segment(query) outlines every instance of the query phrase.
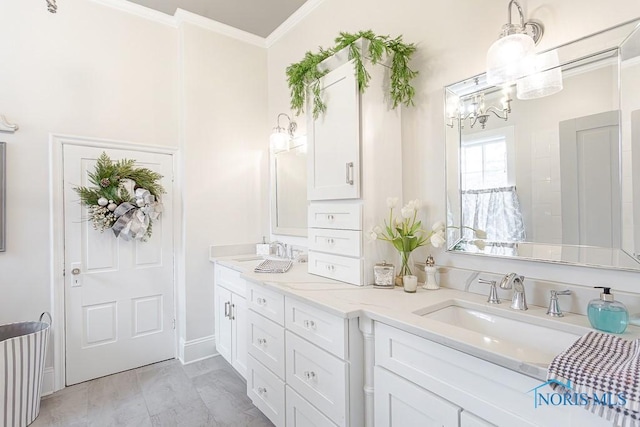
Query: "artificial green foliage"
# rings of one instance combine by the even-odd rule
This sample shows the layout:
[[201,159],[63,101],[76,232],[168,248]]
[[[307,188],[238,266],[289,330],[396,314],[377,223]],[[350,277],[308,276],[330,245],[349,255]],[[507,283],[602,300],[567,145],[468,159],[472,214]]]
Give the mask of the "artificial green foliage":
[[104,198],[118,205],[124,202],[131,202],[134,198],[126,189],[121,186],[121,180],[128,179],[135,181],[137,188],[146,188],[157,200],[165,191],[159,181],[163,176],[147,168],[135,168],[135,160],[125,159],[114,162],[103,152],[97,160],[94,172],[88,172],[89,182],[95,187],[78,187],[74,189],[80,197],[83,204],[88,206],[97,205],[100,198]]
[[287,79],[291,97],[291,107],[298,115],[303,112],[308,88],[313,98],[313,112],[314,119],[326,111],[326,105],[322,99],[320,80],[329,70],[320,71],[317,66],[324,60],[345,48],[349,47],[349,59],[353,60],[359,89],[362,93],[367,88],[371,77],[364,65],[363,53],[355,42],[361,38],[369,40],[368,53],[368,58],[374,66],[386,55],[391,58],[390,87],[390,95],[394,108],[401,104],[408,106],[413,105],[415,90],[410,81],[419,74],[408,66],[416,47],[413,43],[407,44],[402,41],[402,35],[394,38],[374,34],[371,30],[357,32],[353,34],[342,32],[335,40],[336,45],[329,49],[319,48],[318,53],[306,52],[304,57],[300,62],[292,64],[286,69]]

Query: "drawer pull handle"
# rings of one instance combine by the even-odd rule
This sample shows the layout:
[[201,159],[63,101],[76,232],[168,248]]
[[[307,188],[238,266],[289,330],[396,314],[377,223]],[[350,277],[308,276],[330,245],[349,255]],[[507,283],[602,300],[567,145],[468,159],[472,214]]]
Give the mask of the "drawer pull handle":
[[224,309],[224,316],[228,318],[230,318],[229,312],[230,302],[225,302]]
[[332,238],[327,238],[326,242],[327,242],[328,245],[334,245],[335,243],[334,239]]
[[335,270],[335,266],[331,264],[328,264],[327,263],[326,268],[329,272],[333,272]]
[[262,306],[266,305],[266,299],[260,297],[258,298],[257,299],[257,303]]
[[235,320],[235,304],[231,304],[230,307],[229,316],[231,320]]
[[304,324],[305,328],[310,329],[314,329],[316,328],[316,324],[315,321],[311,320],[304,320]]
[[308,381],[315,380],[317,377],[316,373],[313,371],[305,371],[304,374],[305,377]]
[[353,172],[354,168],[354,164],[353,162],[349,162],[347,163],[346,164],[346,184],[351,185],[355,184],[354,183]]
[[263,387],[259,387],[258,389],[258,393],[261,395],[263,395],[267,393],[267,389]]
[[329,222],[333,222],[335,218],[333,214],[329,214],[327,215],[327,219]]
[[263,338],[260,338],[257,340],[259,345],[266,346],[267,342],[267,340]]

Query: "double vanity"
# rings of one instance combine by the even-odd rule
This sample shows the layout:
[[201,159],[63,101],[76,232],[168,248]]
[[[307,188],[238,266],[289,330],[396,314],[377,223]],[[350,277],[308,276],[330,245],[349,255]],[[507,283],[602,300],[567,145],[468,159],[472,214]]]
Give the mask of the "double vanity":
[[[511,309],[507,300],[500,304],[488,304],[486,296],[448,288],[409,294],[398,288],[392,290],[358,287],[308,274],[306,264],[296,264],[285,274],[254,273],[252,269],[262,261],[255,256],[215,257],[216,315],[216,342],[218,350],[247,381],[247,391],[254,404],[277,426],[402,426],[579,425],[599,426],[611,424],[579,407],[534,405],[536,392],[552,392],[548,386],[538,389],[546,380],[546,369],[552,359],[590,329],[587,317],[573,314],[560,318],[547,316],[547,307],[530,306],[527,311]],[[637,327],[630,327],[626,334],[638,335]]]

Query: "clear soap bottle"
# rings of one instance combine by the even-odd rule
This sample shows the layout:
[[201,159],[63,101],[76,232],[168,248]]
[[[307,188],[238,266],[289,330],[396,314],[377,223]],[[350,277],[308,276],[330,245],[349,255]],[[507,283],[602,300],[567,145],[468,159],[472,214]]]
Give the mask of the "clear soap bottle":
[[614,300],[614,295],[610,293],[611,287],[595,287],[603,289],[599,299],[595,299],[589,302],[588,307],[588,318],[593,328],[606,332],[620,334],[626,330],[629,320],[629,316],[627,308],[620,302]]

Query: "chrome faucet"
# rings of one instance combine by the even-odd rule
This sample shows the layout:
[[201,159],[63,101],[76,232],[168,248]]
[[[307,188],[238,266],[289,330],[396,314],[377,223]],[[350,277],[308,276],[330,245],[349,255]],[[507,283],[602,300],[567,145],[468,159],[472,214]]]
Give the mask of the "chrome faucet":
[[525,278],[515,273],[508,273],[502,280],[500,284],[501,289],[513,289],[513,293],[512,302],[510,308],[518,310],[527,310],[528,308],[526,301],[525,289],[523,283]]
[[287,244],[279,241],[274,241],[270,243],[270,248],[274,248],[275,246],[276,251],[275,255],[279,258],[288,258],[288,249]]
[[572,291],[568,290],[561,291],[551,290],[550,293],[550,300],[548,309],[546,314],[553,317],[563,317],[564,314],[561,310],[558,303],[558,295],[570,295]]
[[478,281],[479,283],[484,284],[490,285],[490,290],[489,295],[487,301],[487,303],[494,304],[500,304],[501,302],[499,298],[497,293],[496,284],[497,282],[492,280],[488,280],[480,278]]

